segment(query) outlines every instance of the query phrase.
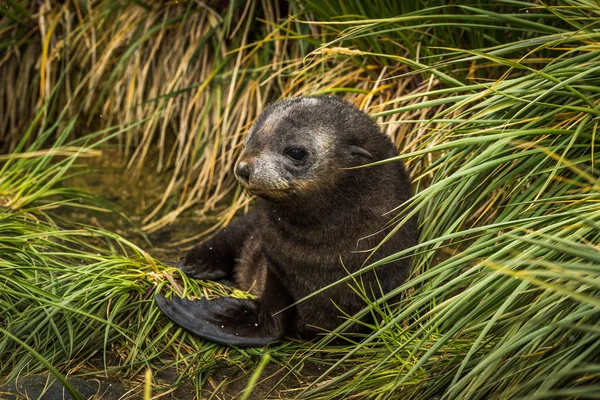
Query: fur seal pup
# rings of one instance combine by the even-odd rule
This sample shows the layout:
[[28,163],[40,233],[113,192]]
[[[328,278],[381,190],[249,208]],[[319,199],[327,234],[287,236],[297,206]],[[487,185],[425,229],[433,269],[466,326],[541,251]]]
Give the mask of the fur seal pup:
[[[272,104],[258,117],[244,142],[244,148],[235,166],[235,175],[244,189],[257,197],[254,210],[218,232],[210,239],[192,249],[178,266],[190,277],[213,280],[231,278],[239,288],[255,295],[257,300],[246,300],[224,297],[213,300],[155,297],[159,307],[174,322],[202,338],[222,344],[240,346],[261,346],[278,339],[288,330],[307,336],[333,329],[343,322],[341,312],[352,315],[365,307],[365,302],[346,284],[342,283],[292,307],[290,305],[315,291],[360,269],[371,249],[383,239],[382,227],[392,218],[386,213],[412,197],[410,182],[402,164],[398,162],[357,169],[350,168],[397,156],[398,152],[390,141],[365,113],[337,97],[317,96],[292,98]],[[403,284],[409,269],[409,259],[397,260],[360,276],[368,296],[374,299]],[[416,244],[417,229],[414,217],[377,250],[376,257],[382,258]]]

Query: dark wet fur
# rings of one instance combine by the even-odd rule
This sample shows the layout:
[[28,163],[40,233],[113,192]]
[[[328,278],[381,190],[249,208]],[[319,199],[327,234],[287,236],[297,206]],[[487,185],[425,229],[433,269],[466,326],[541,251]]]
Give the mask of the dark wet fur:
[[[190,301],[157,299],[161,308],[171,319],[199,336],[219,343],[241,346],[259,346],[280,338],[286,331],[309,335],[334,329],[344,321],[336,307],[351,315],[363,308],[366,304],[345,282],[282,312],[287,306],[319,289],[360,269],[369,253],[361,251],[375,247],[390,230],[382,230],[395,214],[387,213],[411,197],[410,182],[402,164],[398,162],[358,169],[345,169],[397,156],[398,151],[366,114],[336,97],[319,96],[319,107],[306,106],[301,98],[288,99],[271,105],[258,118],[252,130],[254,135],[246,147],[246,158],[258,157],[265,148],[279,153],[297,135],[310,145],[310,135],[320,131],[336,137],[327,156],[315,169],[299,170],[294,177],[297,181],[312,180],[301,192],[292,191],[286,198],[257,198],[254,211],[240,218],[189,252],[180,268],[188,275],[200,279],[234,279],[239,288],[255,294],[259,299],[253,301],[228,299]],[[375,299],[401,285],[408,275],[409,259],[398,260],[361,275],[362,284],[371,298]],[[406,224],[375,253],[373,259],[379,259],[417,244],[417,226],[414,217]],[[263,138],[261,131],[270,114],[287,107],[286,115],[274,129],[276,134]],[[249,326],[248,318],[255,322],[258,326]]]

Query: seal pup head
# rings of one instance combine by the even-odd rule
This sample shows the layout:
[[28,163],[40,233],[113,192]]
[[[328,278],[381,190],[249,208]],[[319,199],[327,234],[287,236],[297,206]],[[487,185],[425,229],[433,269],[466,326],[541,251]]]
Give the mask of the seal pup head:
[[275,103],[266,108],[253,125],[244,143],[244,148],[235,166],[235,176],[244,188],[250,193],[269,200],[279,200],[305,198],[312,195],[330,190],[339,190],[340,180],[353,173],[348,168],[392,157],[398,154],[391,142],[371,120],[369,116],[352,105],[334,96],[292,97]]

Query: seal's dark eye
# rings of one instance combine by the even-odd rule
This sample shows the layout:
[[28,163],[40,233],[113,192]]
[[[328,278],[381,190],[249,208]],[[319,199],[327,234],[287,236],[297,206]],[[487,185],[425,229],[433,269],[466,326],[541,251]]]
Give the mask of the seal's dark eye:
[[306,160],[307,156],[306,152],[300,149],[294,148],[286,150],[286,155],[295,162],[298,163],[302,162]]

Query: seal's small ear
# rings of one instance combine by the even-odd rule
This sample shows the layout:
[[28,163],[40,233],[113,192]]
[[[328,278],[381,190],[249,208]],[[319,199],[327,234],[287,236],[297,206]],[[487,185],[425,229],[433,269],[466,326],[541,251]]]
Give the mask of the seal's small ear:
[[373,156],[367,150],[362,147],[355,145],[350,145],[349,148],[350,154],[354,156],[358,156],[363,157],[369,160],[373,160]]

